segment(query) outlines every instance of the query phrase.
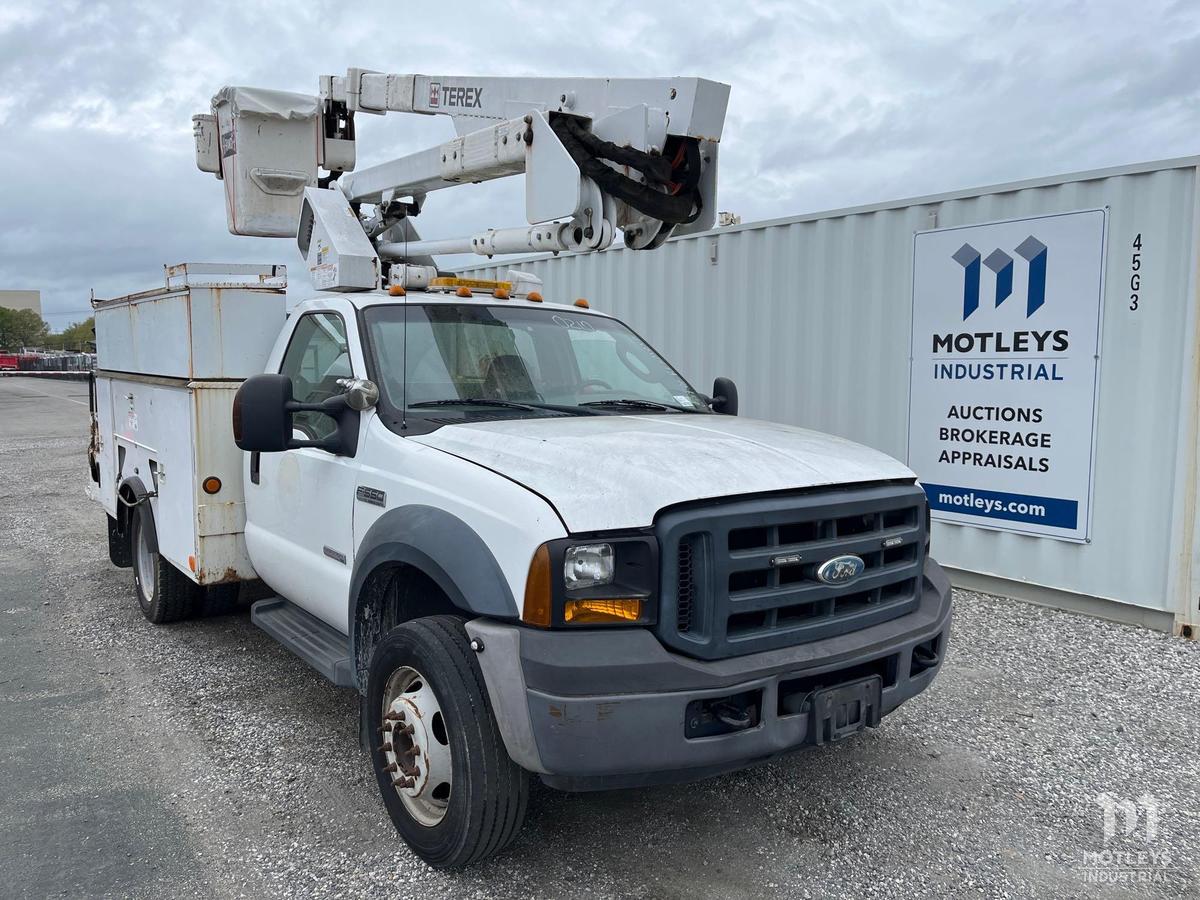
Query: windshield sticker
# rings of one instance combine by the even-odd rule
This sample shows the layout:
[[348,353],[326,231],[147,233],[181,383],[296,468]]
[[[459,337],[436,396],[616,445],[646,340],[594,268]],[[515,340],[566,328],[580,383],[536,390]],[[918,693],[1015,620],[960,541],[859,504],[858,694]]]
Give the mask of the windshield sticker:
[[678,395],[674,395],[674,399],[678,405],[687,408],[693,408],[694,405],[689,397]]
[[552,321],[564,328],[585,331],[595,331],[594,326],[585,319],[575,319],[557,314],[552,317]]

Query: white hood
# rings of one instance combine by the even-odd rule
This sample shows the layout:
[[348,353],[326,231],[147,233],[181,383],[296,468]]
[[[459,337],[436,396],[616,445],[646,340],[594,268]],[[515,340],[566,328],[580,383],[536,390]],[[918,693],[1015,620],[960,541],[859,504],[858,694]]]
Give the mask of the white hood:
[[666,414],[533,419],[450,425],[411,439],[489,468],[531,489],[553,505],[571,533],[651,526],[659,509],[686,501],[843,483],[916,478],[906,466],[883,453],[843,439],[786,425],[719,415]]

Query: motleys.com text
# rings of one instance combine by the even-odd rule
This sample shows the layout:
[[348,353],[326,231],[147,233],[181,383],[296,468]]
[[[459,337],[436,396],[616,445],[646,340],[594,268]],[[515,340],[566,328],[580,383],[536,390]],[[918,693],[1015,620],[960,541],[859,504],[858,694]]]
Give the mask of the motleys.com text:
[[940,492],[938,498],[940,503],[946,506],[954,506],[979,510],[986,514],[1005,512],[1038,517],[1046,515],[1046,509],[1044,505],[1015,500],[1009,501],[991,499],[977,495],[972,492],[960,493]]

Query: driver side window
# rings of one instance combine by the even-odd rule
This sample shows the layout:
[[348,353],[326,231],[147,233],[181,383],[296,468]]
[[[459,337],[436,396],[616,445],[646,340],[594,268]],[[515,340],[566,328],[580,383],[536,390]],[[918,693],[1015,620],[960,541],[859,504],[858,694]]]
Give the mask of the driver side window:
[[[280,371],[289,377],[293,386],[293,396],[298,402],[317,403],[343,392],[343,388],[336,383],[339,379],[353,377],[344,321],[337,313],[307,313],[297,325],[283,359]],[[323,413],[315,412],[301,412],[293,417],[294,427],[303,432],[307,438],[319,440],[333,433],[336,425],[333,419]]]

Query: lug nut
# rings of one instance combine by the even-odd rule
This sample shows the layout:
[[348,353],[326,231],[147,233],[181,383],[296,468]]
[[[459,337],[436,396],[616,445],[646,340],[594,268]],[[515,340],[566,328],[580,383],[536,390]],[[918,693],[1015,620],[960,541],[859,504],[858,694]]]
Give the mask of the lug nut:
[[397,771],[399,767],[397,763],[393,762],[384,767],[383,770],[386,773],[391,773]]
[[384,716],[385,720],[395,721],[398,720],[402,721],[405,720],[405,713],[402,711],[391,710]]
[[411,778],[405,778],[404,777],[395,779],[392,783],[394,787],[409,788],[414,787],[415,781]]
[[389,742],[383,744],[377,748],[378,752],[391,752],[394,746]]

